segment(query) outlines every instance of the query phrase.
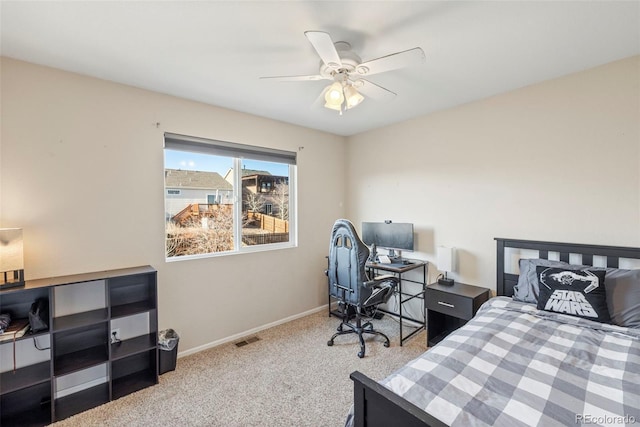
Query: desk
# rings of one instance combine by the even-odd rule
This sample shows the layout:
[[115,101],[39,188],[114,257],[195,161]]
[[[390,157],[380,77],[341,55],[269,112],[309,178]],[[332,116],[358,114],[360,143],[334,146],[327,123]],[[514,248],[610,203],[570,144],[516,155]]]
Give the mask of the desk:
[[[380,272],[390,273],[394,275],[398,278],[398,288],[397,292],[400,300],[399,307],[399,312],[395,313],[380,309],[378,310],[391,315],[395,315],[399,317],[400,340],[400,347],[408,339],[422,330],[426,330],[425,292],[427,284],[428,262],[419,260],[408,260],[410,263],[394,263],[388,264],[367,262],[366,267],[370,277],[374,277]],[[420,320],[409,317],[403,314],[403,304],[417,298],[422,300],[422,311],[424,318]],[[409,320],[421,324],[418,328],[407,335],[403,337],[403,320]],[[403,292],[403,282],[409,282],[421,284],[421,291],[414,294]],[[409,279],[403,279],[403,273],[422,268],[422,281],[418,281]]]

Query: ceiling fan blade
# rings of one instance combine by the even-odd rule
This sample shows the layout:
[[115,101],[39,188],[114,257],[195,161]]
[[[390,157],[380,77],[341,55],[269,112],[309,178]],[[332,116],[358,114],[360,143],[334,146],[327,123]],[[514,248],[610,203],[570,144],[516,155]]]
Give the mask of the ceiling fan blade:
[[260,77],[260,79],[279,81],[313,81],[322,80],[327,78],[320,75],[301,75],[299,76],[278,76]]
[[424,63],[426,58],[424,52],[421,48],[418,47],[408,50],[392,54],[379,58],[362,63],[356,67],[356,73],[360,75],[372,75],[410,66],[417,65]]
[[304,33],[326,66],[332,69],[337,69],[342,67],[342,63],[334,44],[329,34],[325,32],[317,31],[307,31]]
[[364,95],[375,99],[384,100],[388,100],[394,98],[397,94],[372,82],[364,79],[358,79],[353,81],[353,85],[356,90]]

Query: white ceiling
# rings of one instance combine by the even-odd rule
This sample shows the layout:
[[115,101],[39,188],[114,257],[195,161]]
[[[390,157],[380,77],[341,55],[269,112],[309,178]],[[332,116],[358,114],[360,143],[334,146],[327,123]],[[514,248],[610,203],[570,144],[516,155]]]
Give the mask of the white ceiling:
[[[1,55],[96,77],[341,135],[352,135],[592,67],[640,53],[640,1],[210,1],[1,1]],[[369,99],[343,115],[313,104],[328,81],[284,82],[260,80],[260,76],[317,74],[320,60],[303,33],[307,30],[329,31],[334,41],[347,41],[364,61],[419,46],[426,53],[425,65],[372,76],[368,79],[398,94],[390,103]]]

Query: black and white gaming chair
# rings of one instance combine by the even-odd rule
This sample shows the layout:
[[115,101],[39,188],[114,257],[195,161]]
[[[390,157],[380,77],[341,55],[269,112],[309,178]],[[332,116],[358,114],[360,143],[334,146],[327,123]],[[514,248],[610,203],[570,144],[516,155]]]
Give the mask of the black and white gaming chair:
[[[367,314],[372,312],[379,304],[386,303],[394,292],[397,285],[397,278],[390,276],[381,276],[370,280],[366,273],[366,263],[369,256],[369,249],[361,240],[357,234],[353,225],[349,220],[340,219],[335,222],[331,235],[327,275],[329,280],[330,294],[339,300],[342,316],[342,321],[327,344],[332,347],[337,336],[347,334],[357,334],[360,342],[360,351],[357,356],[361,358],[365,356],[365,342],[362,334],[380,335],[385,339],[384,346],[389,347],[389,338],[384,334],[374,329],[370,321],[362,324],[363,318],[370,318]],[[355,323],[350,323],[350,319],[355,316]]]

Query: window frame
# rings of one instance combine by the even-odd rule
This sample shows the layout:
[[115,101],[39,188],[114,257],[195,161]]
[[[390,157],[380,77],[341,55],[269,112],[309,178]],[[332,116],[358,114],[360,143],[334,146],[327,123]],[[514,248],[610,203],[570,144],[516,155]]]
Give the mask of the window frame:
[[[202,138],[170,133],[165,133],[163,152],[168,149],[176,151],[193,152],[208,155],[230,157],[233,161],[233,235],[234,245],[233,250],[198,254],[167,257],[166,237],[164,241],[165,245],[165,262],[225,256],[247,253],[293,248],[298,246],[297,207],[297,154],[294,152],[263,147]],[[288,220],[289,224],[289,242],[272,243],[243,246],[242,241],[242,209],[243,205],[242,160],[256,160],[277,163],[288,164],[289,206]],[[166,212],[167,190],[165,181],[165,194],[164,199]],[[163,166],[166,171],[166,165],[163,160]],[[164,233],[166,235],[166,220]]]

